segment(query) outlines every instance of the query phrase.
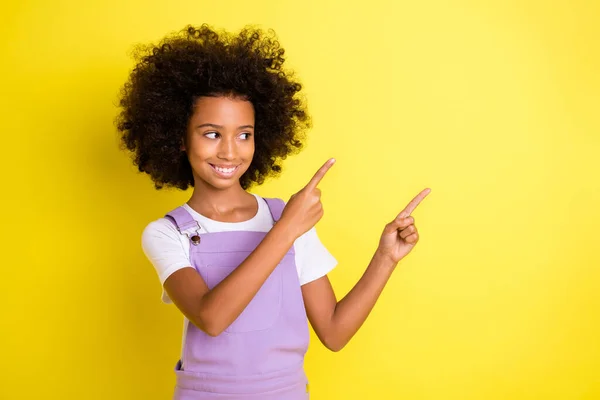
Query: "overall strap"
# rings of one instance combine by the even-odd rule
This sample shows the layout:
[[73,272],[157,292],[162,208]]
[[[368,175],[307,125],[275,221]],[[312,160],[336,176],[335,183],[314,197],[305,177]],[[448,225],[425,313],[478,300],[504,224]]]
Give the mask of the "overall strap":
[[200,225],[191,215],[184,207],[181,206],[166,214],[165,217],[170,220],[176,226],[180,233],[187,235],[189,239],[191,236],[198,235],[202,229]]
[[281,217],[283,210],[285,206],[285,202],[281,199],[277,198],[264,198],[270,210],[272,216],[275,222],[277,222]]
[[[280,219],[286,204],[285,204],[284,200],[277,198],[264,198],[269,208],[274,221],[276,222]],[[291,245],[290,254],[295,254],[295,245]]]

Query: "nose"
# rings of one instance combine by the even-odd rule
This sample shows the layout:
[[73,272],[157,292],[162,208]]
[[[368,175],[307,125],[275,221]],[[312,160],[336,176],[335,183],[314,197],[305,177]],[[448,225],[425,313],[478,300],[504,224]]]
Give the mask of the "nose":
[[236,144],[234,138],[227,138],[223,137],[219,144],[217,155],[218,158],[226,160],[232,160],[236,158]]

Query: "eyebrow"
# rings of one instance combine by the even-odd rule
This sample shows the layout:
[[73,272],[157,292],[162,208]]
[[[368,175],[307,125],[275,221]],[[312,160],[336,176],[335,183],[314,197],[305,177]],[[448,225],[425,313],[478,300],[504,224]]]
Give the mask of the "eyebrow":
[[[211,127],[218,129],[224,129],[224,126],[219,125],[210,123],[207,123],[203,124],[196,126],[196,128]],[[254,129],[254,126],[252,125],[241,125],[243,126],[239,126],[238,129],[247,129],[249,128]]]

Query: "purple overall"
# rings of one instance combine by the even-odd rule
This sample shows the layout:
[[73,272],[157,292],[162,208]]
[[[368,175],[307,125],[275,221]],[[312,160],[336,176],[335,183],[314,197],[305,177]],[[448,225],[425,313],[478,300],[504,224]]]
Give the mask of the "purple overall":
[[[190,322],[184,338],[182,357],[175,368],[176,380],[174,400],[303,400],[309,399],[307,380],[303,367],[304,357],[308,347],[309,335],[307,320],[292,246],[245,309],[225,331],[216,337],[209,336]],[[211,290],[249,256],[265,236],[265,232],[242,231],[207,233],[182,206],[167,214],[180,232],[190,237],[190,258],[193,265]],[[279,219],[285,205],[281,199],[265,199],[275,222]]]

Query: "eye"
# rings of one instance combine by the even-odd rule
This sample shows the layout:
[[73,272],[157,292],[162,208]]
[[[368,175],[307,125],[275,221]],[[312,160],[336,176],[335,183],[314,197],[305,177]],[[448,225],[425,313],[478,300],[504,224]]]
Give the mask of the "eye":
[[215,139],[220,135],[216,132],[208,132],[204,134],[204,136],[210,139]]
[[244,132],[246,133],[242,133],[241,135],[244,140],[248,140],[250,138],[251,134],[252,133]]

